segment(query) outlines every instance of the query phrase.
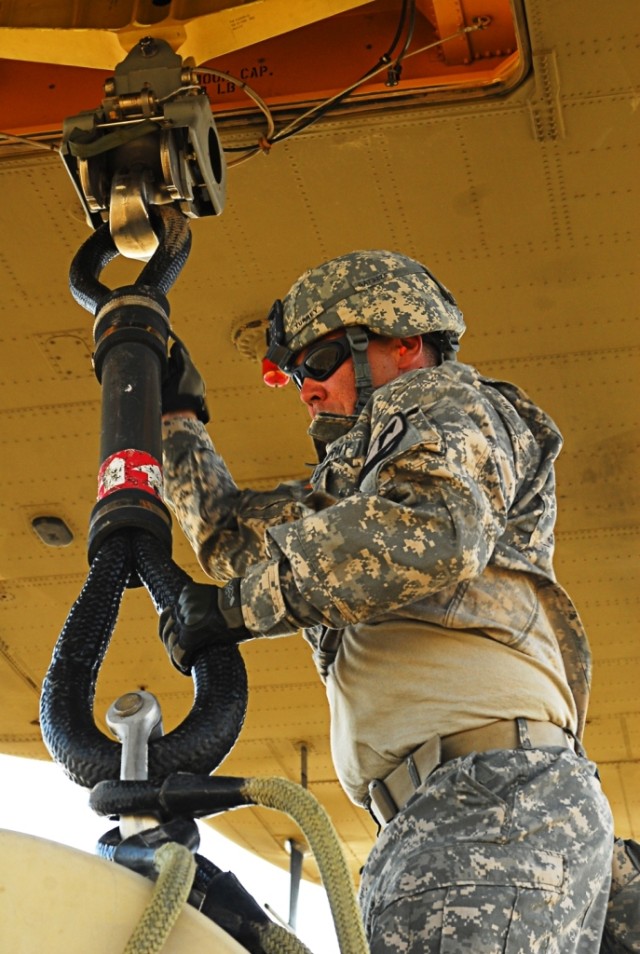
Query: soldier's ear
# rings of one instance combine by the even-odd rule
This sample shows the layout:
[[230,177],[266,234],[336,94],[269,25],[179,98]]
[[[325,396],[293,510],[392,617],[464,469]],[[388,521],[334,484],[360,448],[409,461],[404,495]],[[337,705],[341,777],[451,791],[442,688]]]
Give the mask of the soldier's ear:
[[397,357],[398,367],[400,371],[409,370],[421,366],[423,347],[423,342],[420,335],[412,336],[398,339],[397,352]]

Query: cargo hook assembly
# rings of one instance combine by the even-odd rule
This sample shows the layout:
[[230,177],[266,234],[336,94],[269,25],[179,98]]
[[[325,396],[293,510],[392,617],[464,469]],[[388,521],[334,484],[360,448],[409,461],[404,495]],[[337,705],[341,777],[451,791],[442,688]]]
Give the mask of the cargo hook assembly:
[[[171,518],[162,498],[161,383],[167,364],[167,344],[170,334],[168,293],[188,258],[191,237],[188,222],[180,210],[170,205],[153,207],[149,214],[160,244],[134,284],[111,290],[100,281],[101,270],[119,253],[106,223],[100,226],[81,247],[70,266],[70,287],[75,300],[94,315],[95,371],[102,388],[102,420],[98,499],[90,518],[88,549],[89,575],[61,630],[43,686],[40,715],[43,738],[52,756],[75,782],[87,788],[120,776],[121,744],[106,737],[94,723],[93,704],[98,674],[116,624],[120,604],[126,587],[145,586],[158,613],[175,603],[189,576],[171,560]],[[194,704],[184,721],[172,731],[149,743],[149,779],[162,780],[174,772],[208,774],[216,768],[238,738],[247,705],[247,673],[238,648],[233,646],[202,649],[193,666]]]

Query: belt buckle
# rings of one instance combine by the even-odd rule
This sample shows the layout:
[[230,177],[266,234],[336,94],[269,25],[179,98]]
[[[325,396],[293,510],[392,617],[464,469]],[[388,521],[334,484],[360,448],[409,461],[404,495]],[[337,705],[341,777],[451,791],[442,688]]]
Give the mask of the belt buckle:
[[391,795],[384,781],[380,779],[372,779],[368,787],[371,804],[371,811],[378,823],[384,826],[390,822],[398,812],[398,807],[395,801]]
[[408,767],[412,781],[416,790],[425,782],[427,778],[447,760],[442,751],[442,738],[437,735],[432,737],[410,755],[407,761],[412,763]]

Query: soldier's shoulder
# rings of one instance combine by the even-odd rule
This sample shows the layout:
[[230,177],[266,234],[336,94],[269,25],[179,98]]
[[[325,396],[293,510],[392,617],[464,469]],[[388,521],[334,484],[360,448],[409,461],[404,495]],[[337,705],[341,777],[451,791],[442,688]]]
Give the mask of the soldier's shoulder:
[[481,378],[478,371],[471,366],[456,362],[446,362],[438,367],[418,369],[405,373],[377,389],[372,400],[372,416],[377,416],[409,411],[415,408],[428,409],[448,402],[453,406],[461,408],[482,402]]

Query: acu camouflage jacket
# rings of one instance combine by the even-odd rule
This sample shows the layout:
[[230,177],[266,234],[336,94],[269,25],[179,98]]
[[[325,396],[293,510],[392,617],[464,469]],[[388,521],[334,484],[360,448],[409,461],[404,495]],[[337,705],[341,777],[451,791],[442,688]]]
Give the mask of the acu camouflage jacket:
[[[515,386],[482,377],[474,368],[455,361],[409,373],[378,389],[350,431],[331,444],[308,484],[286,483],[269,492],[239,490],[200,422],[175,419],[165,426],[165,484],[167,498],[205,571],[218,581],[241,575],[243,612],[247,627],[266,636],[284,635],[303,627],[314,645],[323,626],[337,631],[363,623],[405,618],[489,636],[539,660],[559,649],[578,712],[578,735],[582,735],[590,685],[590,656],[587,640],[575,607],[555,579],[552,563],[556,511],[554,463],[563,442],[555,423]],[[541,647],[530,632],[533,615],[543,613],[558,645]],[[532,607],[530,595],[532,582],[537,604]]]

